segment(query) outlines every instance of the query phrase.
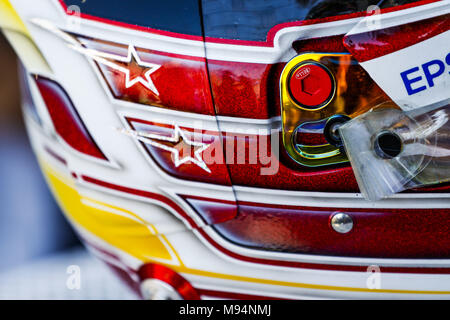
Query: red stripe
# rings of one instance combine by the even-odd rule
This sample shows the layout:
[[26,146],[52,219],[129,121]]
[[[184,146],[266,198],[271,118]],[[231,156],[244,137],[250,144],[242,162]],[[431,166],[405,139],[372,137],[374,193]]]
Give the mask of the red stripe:
[[[215,113],[210,94],[208,74],[204,58],[196,57],[180,56],[169,53],[160,55],[160,51],[136,48],[138,55],[142,60],[160,65],[159,69],[152,76],[152,81],[157,88],[158,94],[147,88],[141,83],[129,87],[124,72],[120,72],[102,63],[95,63],[107,84],[112,96],[116,99],[147,105],[162,107],[179,111],[214,115]],[[113,53],[122,56],[126,56],[129,47],[121,44],[102,40],[85,39],[81,41],[90,49]],[[132,73],[137,73],[131,77],[141,76],[144,71],[144,67],[138,67],[133,63],[125,63],[116,61],[116,63],[127,69]]]
[[304,39],[293,41],[292,46],[297,53],[299,54],[307,52],[336,53],[344,53],[348,52],[346,47],[344,46],[343,41],[345,34],[339,34],[341,35],[336,35],[317,38]]
[[[127,193],[152,199],[168,205],[187,221],[186,222],[200,233],[202,237],[218,250],[224,254],[239,260],[253,263],[298,268],[302,268],[320,270],[346,271],[361,272],[366,272],[367,268],[370,264],[350,265],[336,265],[296,262],[257,258],[240,255],[222,247],[211,238],[203,229],[198,227],[195,223],[184,211],[178,204],[162,195],[146,191],[135,189],[114,184],[83,175],[82,177],[85,181],[110,189]],[[450,274],[450,268],[442,267],[381,267],[381,272],[396,273],[433,274]]]
[[[107,261],[100,258],[105,264],[112,268],[115,273],[133,290],[135,294],[142,298],[140,290],[140,286],[131,276],[131,274],[139,274],[136,270],[132,269],[124,264],[118,256],[94,244],[83,237],[78,233],[78,235],[87,245],[104,254],[115,260],[121,264],[123,263],[126,270],[122,269],[111,263]],[[197,294],[201,296],[208,296],[212,297],[229,299],[250,300],[279,300],[280,298],[258,295],[245,294],[241,293],[220,291],[216,290],[200,289],[193,287]],[[145,280],[145,278],[151,278],[151,276],[145,272],[144,272],[146,268],[143,265],[140,269],[140,273],[144,276],[141,280]]]
[[414,45],[429,39],[450,30],[450,14],[446,14],[441,16],[388,28],[367,32],[349,35],[344,37],[344,43],[348,50],[359,62],[363,62],[377,58],[400,50]]
[[[183,199],[187,198],[192,199],[206,201],[211,201],[211,198],[209,198],[198,196],[187,195],[179,194]],[[216,203],[232,205],[237,203],[235,201],[219,199],[214,199],[215,204]]]
[[[313,172],[309,169],[299,168],[295,170],[285,161],[281,161],[272,151],[271,136],[222,132],[223,143],[218,145],[219,140],[211,140],[215,144],[212,148],[222,150],[224,157],[221,162],[215,161],[216,154],[203,158],[212,172],[208,173],[196,165],[174,167],[171,154],[166,151],[156,148],[147,148],[150,157],[166,172],[181,179],[226,185],[231,185],[231,180],[236,185],[287,190],[310,190],[328,192],[358,192],[357,184],[350,166]],[[257,146],[263,138],[267,142],[267,156],[259,152],[257,156],[257,163],[253,163],[250,156],[252,152],[251,146]],[[126,118],[130,123],[132,129],[140,131],[135,124],[140,123],[148,125],[155,125],[155,122],[131,118]],[[279,169],[272,175],[261,175],[261,168],[268,167],[270,163]],[[212,131],[204,131],[204,142],[209,141],[209,136],[220,136],[220,132]],[[246,163],[240,163],[238,154],[244,154]],[[231,151],[224,147],[229,141],[234,146]],[[162,127],[172,127],[172,125],[156,124]],[[194,129],[182,127],[183,130],[191,131]],[[165,154],[165,159],[161,156]],[[286,156],[286,160],[291,159]]]
[[189,204],[196,213],[202,217],[206,224],[211,225],[221,224],[227,221],[233,220],[237,217],[238,213],[238,209],[236,201],[232,201],[222,202],[225,200],[220,200],[217,202],[212,202],[211,199],[205,200],[200,199],[188,196],[182,196],[185,201]]
[[65,165],[67,165],[67,161],[61,156],[59,155],[47,146],[44,146],[44,150],[55,159],[61,163]]
[[[214,225],[214,229],[222,236],[235,244],[260,250],[279,251],[330,256],[370,258],[437,259],[450,259],[450,209],[394,209],[315,207],[258,204],[239,201],[239,216],[235,219],[231,218],[222,223]],[[337,212],[344,212],[352,217],[355,228],[345,235],[336,232],[331,228],[330,219]],[[215,208],[214,214],[219,217],[223,214],[219,203],[214,207],[211,199],[195,205],[200,213],[203,206]]]
[[36,84],[44,101],[56,131],[61,138],[72,148],[83,154],[107,161],[107,159],[94,140],[86,127],[66,91],[55,81],[39,76],[35,77]]
[[127,187],[114,184],[83,175],[82,174],[82,179],[87,182],[101,186],[106,188],[123,192],[155,200],[163,203],[168,205],[176,211],[180,215],[186,220],[191,227],[196,228],[197,226],[193,219],[188,216],[181,207],[179,207],[176,203],[169,199],[159,194]]
[[[192,140],[196,140],[201,138],[201,142],[208,144],[208,148],[214,151],[202,154],[203,160],[209,169],[207,172],[199,166],[192,163],[189,165],[175,166],[173,159],[173,153],[167,150],[162,149],[151,144],[140,141],[145,151],[152,160],[157,163],[161,170],[168,174],[183,180],[195,181],[232,186],[224,157],[222,144],[218,132],[202,130],[198,132],[194,132],[192,128],[180,127],[187,136]],[[131,128],[136,131],[151,133],[165,137],[171,137],[174,133],[174,125],[170,125],[130,118],[126,118]],[[185,152],[190,153],[193,151],[183,147],[179,151],[181,156],[185,157]],[[166,141],[164,144],[169,147],[176,148],[176,143],[171,143]]]
[[200,297],[198,293],[186,279],[176,272],[166,266],[154,263],[147,263],[139,267],[138,274],[142,282],[147,279],[157,279],[169,285],[185,300],[200,300]]
[[[324,18],[307,20],[282,23],[273,27],[269,30],[265,41],[253,41],[206,37],[205,38],[206,42],[229,44],[254,46],[267,47],[273,47],[273,42],[276,35],[280,30],[289,27],[310,25],[362,17],[368,14],[365,12],[356,12],[356,13],[334,16]],[[176,38],[199,41],[203,41],[203,37],[160,30],[116,21],[81,13],[80,17],[85,19],[122,27],[130,29],[152,33]],[[381,10],[381,13],[387,13],[407,9],[440,1],[442,0],[425,0],[416,2],[384,9]],[[63,0],[59,0],[60,4],[67,15],[67,7]]]

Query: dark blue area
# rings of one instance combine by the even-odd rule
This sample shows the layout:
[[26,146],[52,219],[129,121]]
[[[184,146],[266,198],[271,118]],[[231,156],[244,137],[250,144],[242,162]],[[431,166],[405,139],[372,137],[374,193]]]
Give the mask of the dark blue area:
[[269,30],[280,23],[322,18],[364,11],[371,5],[378,5],[382,8],[390,7],[418,1],[420,0],[279,0],[86,0],[64,0],[67,6],[76,5],[80,7],[82,13],[108,19],[150,28],[198,36],[202,35],[201,11],[203,17],[204,35],[208,37],[255,41],[265,41]]
[[266,0],[201,0],[202,4],[204,31],[206,37],[233,39],[256,41],[265,41],[269,30],[276,25],[287,22],[315,19],[366,11],[370,5],[378,5],[382,8],[390,7],[413,2],[420,0],[387,0],[383,1],[377,0]]
[[76,5],[81,9],[81,13],[87,14],[102,18],[140,26],[178,33],[201,36],[202,34],[199,3],[198,0],[146,0],[88,0],[83,2],[82,0],[64,0],[67,6]]

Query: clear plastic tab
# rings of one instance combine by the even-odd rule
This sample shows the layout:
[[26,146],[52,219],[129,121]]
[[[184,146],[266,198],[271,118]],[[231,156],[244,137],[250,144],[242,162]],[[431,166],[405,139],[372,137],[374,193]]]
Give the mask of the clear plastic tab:
[[377,200],[408,189],[450,181],[450,106],[447,101],[446,106],[422,108],[411,112],[381,107],[374,109],[348,122],[339,129],[342,138],[361,191],[364,197],[369,200]]

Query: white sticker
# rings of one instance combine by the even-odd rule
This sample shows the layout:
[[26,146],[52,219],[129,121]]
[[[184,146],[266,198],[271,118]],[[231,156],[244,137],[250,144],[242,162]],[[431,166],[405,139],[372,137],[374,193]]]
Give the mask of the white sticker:
[[411,46],[389,54],[361,63],[362,67],[368,72],[373,79],[390,97],[395,102],[405,111],[414,109],[442,101],[450,98],[450,30],[439,35]]

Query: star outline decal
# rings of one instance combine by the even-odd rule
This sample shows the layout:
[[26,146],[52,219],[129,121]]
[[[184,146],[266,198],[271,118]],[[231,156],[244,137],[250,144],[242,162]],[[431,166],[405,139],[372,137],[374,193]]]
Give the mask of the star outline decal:
[[[127,89],[138,83],[140,83],[156,95],[159,96],[159,92],[153,82],[151,75],[162,66],[157,64],[142,61],[133,45],[128,45],[128,51],[126,57],[103,52],[93,49],[86,48],[82,46],[68,45],[73,49],[90,58],[99,63],[125,74],[125,86]],[[149,69],[144,74],[145,80],[141,75],[132,79],[131,78],[129,69],[113,62],[114,61],[129,64],[133,61],[137,63],[139,67],[145,67]]]
[[[128,129],[119,129],[120,132],[133,137],[142,142],[172,153],[173,164],[177,167],[188,162],[191,162],[198,166],[202,169],[211,174],[211,171],[203,159],[201,153],[210,147],[212,143],[209,144],[192,140],[188,138],[183,130],[178,125],[174,125],[174,131],[172,137],[163,136],[155,134],[140,132]],[[168,146],[156,141],[165,141],[175,143],[179,142],[180,138],[189,145],[196,147],[198,147],[194,152],[194,158],[189,155],[180,159],[180,151],[174,147]]]
[[[125,85],[127,89],[138,83],[140,83],[156,95],[159,96],[159,92],[153,82],[151,75],[162,66],[160,65],[148,62],[142,61],[134,45],[129,44],[128,49],[127,56],[116,55],[85,47],[78,38],[71,34],[58,28],[54,24],[47,20],[38,18],[33,18],[29,20],[37,26],[46,30],[52,33],[67,43],[68,47],[90,58],[99,63],[109,67],[125,74]],[[112,61],[116,61],[129,64],[134,60],[141,68],[141,66],[149,68],[144,75],[145,79],[140,76],[133,79],[130,78],[130,70]]]

